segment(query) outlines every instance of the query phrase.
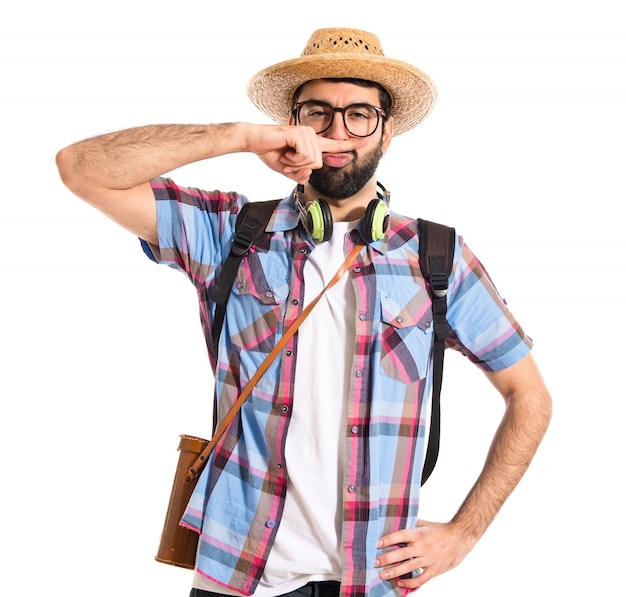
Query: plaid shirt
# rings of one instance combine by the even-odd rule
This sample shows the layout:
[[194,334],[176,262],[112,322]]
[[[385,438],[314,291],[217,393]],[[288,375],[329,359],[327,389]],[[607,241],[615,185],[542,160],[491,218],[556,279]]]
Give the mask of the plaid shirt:
[[[346,427],[346,476],[343,488],[343,521],[340,541],[343,562],[341,595],[374,597],[405,592],[380,579],[374,564],[379,536],[415,525],[417,519],[428,399],[431,387],[432,310],[419,265],[416,220],[392,213],[386,238],[368,244],[348,273],[356,298],[356,348],[353,358]],[[202,324],[215,377],[218,418],[222,418],[279,338],[303,309],[303,267],[315,245],[301,226],[292,196],[282,200],[270,221],[267,245],[252,251],[242,262],[232,290],[218,354],[213,354],[211,331],[214,304],[208,299],[221,264],[229,252],[237,213],[247,199],[235,193],[208,192],[179,187],[166,178],[151,182],[157,200],[159,247],[143,245],[150,258],[182,270],[197,288]],[[292,406],[297,344],[297,333],[265,374],[218,445],[200,479],[181,523],[201,533],[198,571],[218,583],[246,594],[254,594],[280,523],[288,481],[288,466],[283,455]],[[450,342],[483,370],[500,370],[513,364],[529,352],[531,342],[513,318],[478,260],[458,237],[448,299],[448,320],[454,332]],[[352,249],[361,231],[358,226],[346,236],[346,252]]]

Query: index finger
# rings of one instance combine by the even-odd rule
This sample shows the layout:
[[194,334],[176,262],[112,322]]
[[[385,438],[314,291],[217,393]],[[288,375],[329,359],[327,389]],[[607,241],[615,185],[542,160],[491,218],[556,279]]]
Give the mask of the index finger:
[[405,529],[390,533],[379,538],[377,546],[380,549],[385,548],[396,545],[403,547],[413,539],[414,539],[413,535],[409,529]]
[[323,137],[318,137],[320,150],[324,153],[346,153],[363,147],[368,144],[368,139],[359,137],[342,140]]

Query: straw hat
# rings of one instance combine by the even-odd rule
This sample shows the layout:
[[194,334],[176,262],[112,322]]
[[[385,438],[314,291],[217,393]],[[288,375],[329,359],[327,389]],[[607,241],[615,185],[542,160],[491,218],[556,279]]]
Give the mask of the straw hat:
[[265,69],[255,75],[248,84],[248,96],[258,108],[276,122],[286,124],[289,120],[294,94],[299,86],[310,80],[326,78],[356,78],[376,82],[388,91],[392,99],[391,115],[394,119],[394,134],[398,135],[411,129],[421,122],[431,110],[437,95],[436,87],[428,75],[408,63],[386,57],[377,36],[365,31],[347,28],[328,28],[318,30],[313,33],[300,57],[282,62]]

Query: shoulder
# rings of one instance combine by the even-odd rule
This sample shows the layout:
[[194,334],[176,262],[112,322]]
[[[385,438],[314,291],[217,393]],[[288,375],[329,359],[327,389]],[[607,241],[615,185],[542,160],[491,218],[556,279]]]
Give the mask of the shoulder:
[[439,245],[447,244],[449,240],[453,241],[454,247],[453,253],[455,260],[458,258],[463,242],[462,237],[457,234],[455,229],[452,225],[445,223],[421,220],[422,224],[420,226],[420,219],[410,217],[394,213],[390,213],[388,233],[387,238],[388,250],[392,250],[400,248],[418,253],[420,246],[420,235],[428,225],[428,230],[434,235],[436,229],[440,234]]
[[389,216],[389,224],[385,241],[389,252],[398,249],[413,251],[417,253],[419,248],[418,239],[418,228],[416,219],[391,212]]

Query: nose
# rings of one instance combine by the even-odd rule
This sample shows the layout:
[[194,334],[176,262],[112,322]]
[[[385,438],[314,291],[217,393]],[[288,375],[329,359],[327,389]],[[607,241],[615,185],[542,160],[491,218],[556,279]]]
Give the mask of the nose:
[[335,110],[333,119],[330,127],[324,132],[324,136],[332,139],[339,140],[345,140],[350,138],[349,134],[345,126],[342,112],[338,110]]

